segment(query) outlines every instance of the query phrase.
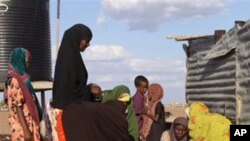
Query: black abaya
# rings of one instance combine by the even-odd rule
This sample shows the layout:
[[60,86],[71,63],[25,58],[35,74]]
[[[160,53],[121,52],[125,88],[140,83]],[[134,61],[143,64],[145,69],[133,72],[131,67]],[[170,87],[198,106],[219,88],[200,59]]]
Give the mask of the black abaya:
[[53,102],[51,103],[54,108],[61,109],[68,104],[76,100],[89,101],[91,96],[90,92],[90,88],[87,84],[88,74],[80,53],[79,46],[81,40],[91,40],[92,36],[91,30],[87,26],[80,24],[76,24],[66,31],[65,32],[60,46],[56,63],[54,79],[53,86]]
[[125,111],[124,104],[118,101],[110,101],[106,103],[100,103],[86,102],[80,101],[82,102],[75,102],[67,105],[63,110],[62,119],[65,136],[67,141],[131,141],[132,139],[128,132],[128,125],[124,115]]

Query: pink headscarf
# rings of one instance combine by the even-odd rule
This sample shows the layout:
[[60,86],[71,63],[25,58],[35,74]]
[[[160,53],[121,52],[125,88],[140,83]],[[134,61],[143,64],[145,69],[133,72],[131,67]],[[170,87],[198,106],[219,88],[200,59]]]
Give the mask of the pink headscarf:
[[[147,106],[149,111],[151,115],[155,115],[155,112],[156,106],[161,100],[163,96],[163,89],[161,85],[156,83],[154,83],[150,85],[148,89],[148,94],[149,98],[146,100],[148,100],[147,103],[146,107]],[[146,139],[147,135],[148,136],[151,126],[153,122],[153,120],[147,116],[145,114],[143,117],[143,125],[140,131],[141,135]]]

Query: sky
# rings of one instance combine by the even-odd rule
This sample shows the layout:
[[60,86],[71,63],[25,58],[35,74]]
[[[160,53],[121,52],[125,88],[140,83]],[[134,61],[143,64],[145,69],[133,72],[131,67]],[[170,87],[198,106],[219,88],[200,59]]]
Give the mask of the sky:
[[[60,22],[59,43],[60,43],[65,30],[77,23],[81,23],[89,26],[93,33],[93,38],[90,43],[90,46],[82,55],[84,61],[89,74],[88,82],[100,85],[103,89],[111,89],[118,85],[125,85],[129,87],[132,95],[135,93],[134,78],[138,75],[143,75],[147,77],[150,83],[160,83],[164,89],[164,97],[161,101],[165,104],[175,102],[185,102],[185,87],[186,65],[186,56],[182,47],[183,44],[187,44],[187,42],[177,42],[174,40],[167,39],[167,36],[180,35],[212,35],[215,30],[223,29],[227,31],[233,27],[235,20],[241,20],[245,21],[249,19],[249,10],[250,1],[246,0],[152,0],[60,0],[60,15],[59,24]],[[56,58],[56,26],[57,0],[50,0],[50,21],[53,71]]]

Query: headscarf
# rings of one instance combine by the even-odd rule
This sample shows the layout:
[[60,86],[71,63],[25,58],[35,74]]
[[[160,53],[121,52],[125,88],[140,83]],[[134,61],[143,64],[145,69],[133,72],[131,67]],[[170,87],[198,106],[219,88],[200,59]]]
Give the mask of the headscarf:
[[[129,134],[133,137],[134,141],[138,141],[139,135],[138,127],[134,110],[133,105],[134,104],[130,101],[127,108],[128,109],[128,113],[127,114],[126,119],[128,122],[128,126]],[[102,98],[102,103],[104,103],[111,100],[118,100],[118,98],[121,94],[126,93],[130,95],[130,92],[128,87],[123,85],[118,85],[120,86],[117,86],[111,90],[106,90],[103,92],[104,94]]]
[[[155,115],[155,110],[158,103],[159,102],[160,102],[163,96],[163,89],[161,85],[156,83],[152,83],[154,84],[149,85],[148,90],[148,95],[150,99],[146,102],[146,104],[150,113],[150,114]],[[153,120],[147,116],[145,114],[143,117],[143,125],[140,132],[143,136],[144,137],[146,138],[148,136],[151,126],[153,122]]]
[[23,48],[16,48],[11,52],[10,62],[7,75],[8,79],[7,81],[12,77],[16,78],[22,91],[28,108],[32,116],[37,124],[38,124],[42,116],[42,111],[36,96],[33,88],[31,84],[29,74],[27,73],[26,64],[27,59],[31,58],[30,57],[30,55],[29,51]]
[[[169,133],[171,141],[177,141],[176,139],[174,131],[174,125],[179,124],[185,126],[187,129],[188,123],[188,122],[186,118],[182,117],[177,117],[173,122],[170,128]],[[178,140],[179,141],[187,141],[188,140],[187,136],[189,135],[187,134],[182,138],[184,139]]]
[[80,53],[79,45],[82,40],[92,40],[92,33],[90,29],[86,26],[82,24],[76,24],[64,32],[64,34],[59,50],[56,63],[53,87],[53,99],[52,106],[55,108],[62,109],[66,105],[75,100],[80,99],[85,101],[89,101],[91,99],[90,88],[87,84],[88,74]]
[[26,61],[29,57],[30,59],[30,54],[26,49],[22,48],[15,48],[11,53],[10,60],[10,64],[16,72],[17,72],[21,75],[27,74]]
[[215,141],[229,141],[230,130],[230,126],[231,122],[226,117],[216,113],[210,113],[207,107],[204,103],[200,102],[194,102],[190,104],[189,113],[189,119],[188,124],[190,139],[190,141],[198,141],[196,140],[206,141],[210,140]]

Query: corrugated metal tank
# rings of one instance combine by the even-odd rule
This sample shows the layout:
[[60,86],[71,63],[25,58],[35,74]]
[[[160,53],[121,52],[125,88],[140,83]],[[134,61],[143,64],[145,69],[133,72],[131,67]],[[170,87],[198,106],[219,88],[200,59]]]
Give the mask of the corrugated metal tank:
[[51,80],[51,50],[50,33],[49,10],[49,0],[2,0],[0,3],[0,82],[3,82],[6,78],[7,66],[9,62],[10,53],[14,48],[18,47],[22,47],[27,49],[31,52],[32,56],[32,60],[29,71],[30,72],[32,81],[41,80]]

